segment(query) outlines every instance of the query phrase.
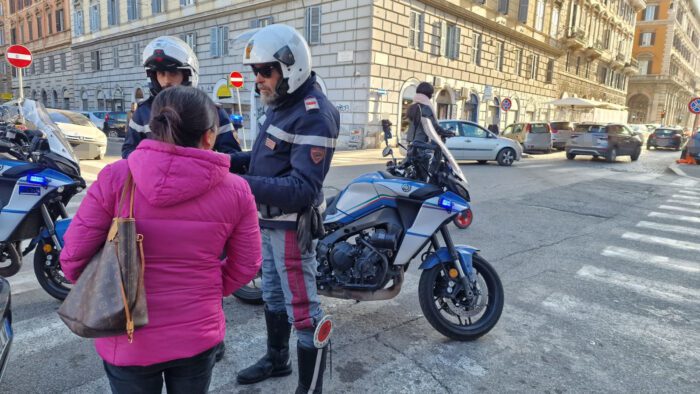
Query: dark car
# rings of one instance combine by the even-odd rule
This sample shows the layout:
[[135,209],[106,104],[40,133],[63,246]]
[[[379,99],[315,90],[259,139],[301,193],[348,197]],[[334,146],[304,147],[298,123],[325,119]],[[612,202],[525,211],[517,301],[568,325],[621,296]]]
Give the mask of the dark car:
[[656,149],[661,148],[675,149],[677,151],[682,149],[685,145],[688,138],[682,129],[677,128],[659,127],[650,134],[647,141],[647,149],[656,148]]
[[1,381],[9,359],[9,352],[13,339],[11,307],[11,298],[10,285],[8,281],[2,277],[0,277],[0,381]]
[[111,112],[107,112],[105,116],[103,129],[104,133],[111,137],[125,138],[127,133],[128,117],[126,112],[117,112],[113,111]]
[[630,156],[632,161],[636,161],[639,157],[641,153],[642,140],[623,124],[586,123],[576,124],[569,143],[566,146],[566,155],[567,159],[572,160],[578,155],[589,155],[595,158],[601,157],[605,157],[608,162],[614,162],[618,156]]

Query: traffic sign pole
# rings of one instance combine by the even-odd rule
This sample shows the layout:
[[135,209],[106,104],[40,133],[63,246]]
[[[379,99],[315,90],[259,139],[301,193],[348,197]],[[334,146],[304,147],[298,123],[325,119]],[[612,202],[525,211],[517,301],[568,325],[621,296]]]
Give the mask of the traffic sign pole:
[[[239,114],[243,119],[241,100],[240,99],[240,88],[242,88],[244,83],[243,75],[240,72],[234,71],[230,73],[229,78],[230,85],[236,89],[237,100],[238,104]],[[243,141],[244,149],[248,150],[247,149],[247,145],[245,135],[245,130],[242,124],[241,126],[241,132],[243,137]]]
[[18,73],[19,95],[19,99],[21,102],[24,98],[23,87],[23,78],[22,73],[23,75],[23,69],[19,68],[16,68]]

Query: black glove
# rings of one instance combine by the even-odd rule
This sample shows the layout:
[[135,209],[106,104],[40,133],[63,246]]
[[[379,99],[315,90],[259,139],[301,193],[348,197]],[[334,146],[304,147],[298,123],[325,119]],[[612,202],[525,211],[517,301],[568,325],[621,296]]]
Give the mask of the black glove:
[[230,172],[238,174],[245,174],[249,165],[251,159],[250,152],[235,152],[230,154]]
[[312,251],[313,241],[315,239],[319,239],[325,235],[323,224],[323,219],[318,207],[309,207],[301,211],[297,216],[297,243],[301,253],[308,253]]

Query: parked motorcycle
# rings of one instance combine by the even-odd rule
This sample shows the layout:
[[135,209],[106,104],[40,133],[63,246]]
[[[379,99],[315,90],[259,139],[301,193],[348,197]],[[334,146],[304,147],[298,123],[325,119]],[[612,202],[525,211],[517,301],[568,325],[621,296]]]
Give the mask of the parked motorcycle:
[[[422,123],[432,140],[420,148],[432,151],[427,182],[404,177],[415,172],[410,161],[398,163],[388,145],[391,134],[388,123],[383,124],[387,146],[383,154],[393,157],[387,166],[387,172],[379,171],[363,175],[355,179],[338,195],[328,200],[324,218],[325,235],[319,240],[316,251],[318,265],[316,282],[319,294],[330,297],[362,301],[385,300],[398,296],[409,264],[418,255],[421,259],[421,273],[418,290],[421,308],[429,323],[443,335],[456,340],[473,340],[489,332],[500,318],[504,302],[503,286],[495,270],[478,252],[478,248],[454,244],[447,226],[456,219],[470,214],[468,186],[464,174],[427,119]],[[234,294],[245,302],[262,303],[260,288],[246,286]]]
[[[8,277],[18,273],[22,264],[22,258],[34,250],[34,272],[42,288],[55,298],[63,300],[70,290],[71,286],[62,273],[59,262],[59,256],[63,243],[62,236],[69,222],[66,206],[72,197],[81,192],[87,186],[81,177],[79,163],[70,146],[59,129],[50,119],[44,107],[36,101],[24,99],[5,103],[0,109],[0,276]],[[21,252],[22,241],[30,241],[28,246]]]

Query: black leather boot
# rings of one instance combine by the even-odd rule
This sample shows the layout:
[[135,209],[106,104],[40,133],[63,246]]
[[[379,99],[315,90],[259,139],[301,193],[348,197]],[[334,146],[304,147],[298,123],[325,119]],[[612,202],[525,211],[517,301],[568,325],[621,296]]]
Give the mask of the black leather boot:
[[286,312],[276,313],[270,312],[265,307],[265,316],[267,331],[267,353],[253,365],[239,372],[237,376],[237,380],[239,384],[251,384],[259,382],[271,377],[289,376],[292,372],[291,363],[289,357],[289,340],[291,328]]
[[320,349],[314,348],[308,348],[302,347],[300,343],[297,343],[298,363],[299,376],[298,385],[295,394],[305,394],[309,393],[320,394],[322,393],[323,378],[328,350],[328,346]]

